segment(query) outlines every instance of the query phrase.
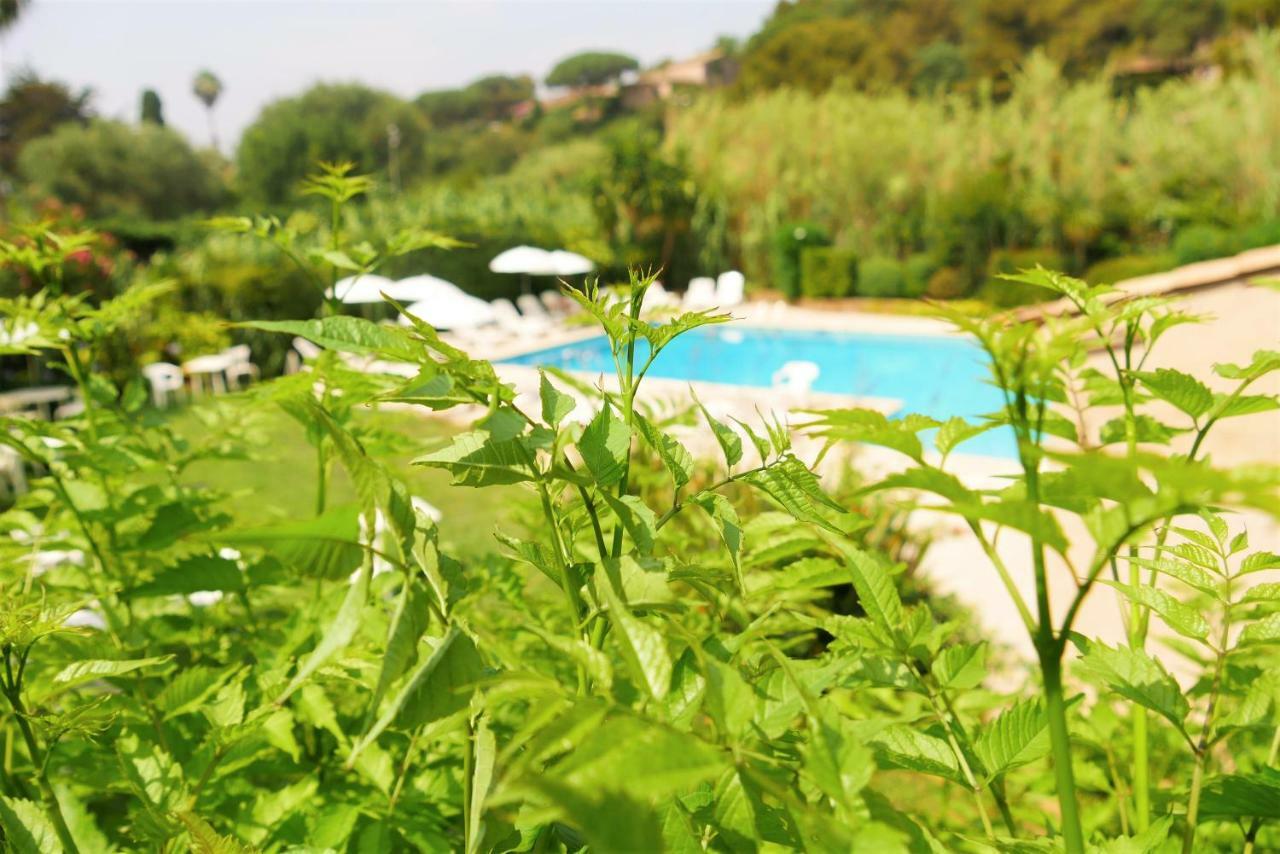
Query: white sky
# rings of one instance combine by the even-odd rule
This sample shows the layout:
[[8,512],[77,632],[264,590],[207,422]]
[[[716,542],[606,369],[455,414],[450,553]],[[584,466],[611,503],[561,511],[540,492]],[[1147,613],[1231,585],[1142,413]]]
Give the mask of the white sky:
[[529,73],[539,80],[558,59],[584,49],[619,50],[636,56],[645,64],[691,54],[709,47],[719,35],[746,36],[756,30],[775,3],[771,0],[445,0],[34,0],[0,44],[0,66],[7,77],[23,67],[78,88],[91,87],[98,115],[137,121],[141,91],[151,87],[161,94],[166,122],[202,145],[208,142],[203,108],[191,93],[191,79],[204,66],[219,76],[225,86],[215,112],[224,152],[267,101],[299,92],[315,81],[359,81],[410,97],[425,90],[461,85],[489,73]]

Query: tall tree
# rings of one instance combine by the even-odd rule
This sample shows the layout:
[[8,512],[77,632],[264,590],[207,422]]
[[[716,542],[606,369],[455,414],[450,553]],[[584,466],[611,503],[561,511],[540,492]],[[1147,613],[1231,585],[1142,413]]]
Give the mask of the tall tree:
[[214,149],[218,150],[218,143],[213,114],[213,108],[223,89],[222,83],[218,77],[210,71],[206,69],[199,72],[193,80],[193,91],[196,96],[205,106],[208,120],[211,144]]
[[636,59],[625,54],[606,52],[584,52],[563,59],[551,70],[546,79],[546,83],[551,86],[565,86],[577,88],[601,85],[615,80],[625,72],[637,70],[640,66]]
[[145,123],[150,123],[163,127],[165,124],[161,99],[157,92],[152,89],[147,89],[142,92],[140,111],[140,120]]
[[21,72],[12,81],[0,101],[0,168],[12,175],[22,149],[32,140],[50,133],[62,124],[70,122],[84,124],[89,118],[91,92],[86,89],[74,94],[65,84],[41,79],[31,72]]
[[0,33],[12,27],[30,2],[30,0],[0,0]]

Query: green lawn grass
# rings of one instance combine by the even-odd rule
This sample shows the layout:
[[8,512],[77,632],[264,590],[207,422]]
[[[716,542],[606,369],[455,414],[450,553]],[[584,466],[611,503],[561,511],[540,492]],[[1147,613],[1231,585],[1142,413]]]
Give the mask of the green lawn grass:
[[[235,404],[232,416],[250,437],[251,459],[209,460],[192,465],[184,474],[188,482],[231,493],[223,508],[243,524],[261,524],[275,519],[304,518],[316,511],[316,458],[301,426],[277,407],[257,403]],[[482,490],[453,486],[447,472],[410,465],[410,461],[458,431],[457,426],[402,410],[374,410],[357,415],[359,427],[378,431],[379,441],[367,443],[372,453],[403,477],[411,493],[424,499],[442,511],[441,543],[456,554],[475,554],[496,548],[493,532],[513,504],[526,494],[518,487]],[[352,484],[338,463],[330,467],[327,499],[330,507],[357,501]],[[205,427],[190,409],[175,412],[170,423],[181,436],[193,437]]]

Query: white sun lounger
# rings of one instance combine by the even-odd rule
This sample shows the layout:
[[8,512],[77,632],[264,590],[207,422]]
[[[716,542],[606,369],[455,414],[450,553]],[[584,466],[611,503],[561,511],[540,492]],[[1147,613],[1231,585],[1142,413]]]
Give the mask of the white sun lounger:
[[703,310],[715,307],[716,303],[716,281],[709,277],[696,277],[690,281],[682,301],[682,309],[694,311]]
[[735,270],[722,273],[717,279],[715,293],[716,304],[721,308],[728,308],[739,305],[744,301],[745,283],[745,276],[740,272]]

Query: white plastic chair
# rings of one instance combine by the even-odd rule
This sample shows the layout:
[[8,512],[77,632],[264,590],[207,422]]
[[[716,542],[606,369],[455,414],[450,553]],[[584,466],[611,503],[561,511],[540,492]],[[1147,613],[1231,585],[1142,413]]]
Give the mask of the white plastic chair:
[[258,367],[251,362],[251,347],[245,343],[225,349],[221,355],[228,357],[229,364],[224,373],[228,384],[233,388],[239,387],[242,381],[247,384],[258,379],[260,375]]
[[722,273],[717,279],[715,293],[715,301],[720,308],[727,308],[739,305],[744,301],[745,283],[745,276],[740,272],[735,270]]
[[0,478],[7,483],[10,496],[15,499],[27,491],[27,484],[23,459],[17,452],[7,446],[0,446]]
[[716,303],[716,285],[715,280],[709,277],[696,277],[690,281],[682,302],[682,307],[687,310],[702,310],[714,307]]
[[306,361],[317,358],[323,352],[321,348],[305,338],[295,337],[292,342],[292,346],[285,358],[285,371],[289,374],[297,373],[303,368]]
[[772,375],[772,385],[774,390],[796,395],[808,394],[820,374],[820,367],[812,361],[796,360],[787,362]]
[[171,398],[175,400],[183,395],[185,391],[185,382],[183,370],[177,365],[166,362],[156,362],[143,366],[142,372],[151,389],[153,404],[158,408],[165,408],[169,403]]
[[198,396],[203,393],[206,380],[211,394],[220,394],[228,392],[226,372],[232,363],[231,359],[223,353],[195,357],[182,364],[182,371],[190,380],[193,394]]

